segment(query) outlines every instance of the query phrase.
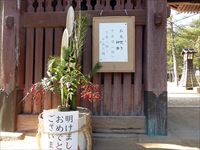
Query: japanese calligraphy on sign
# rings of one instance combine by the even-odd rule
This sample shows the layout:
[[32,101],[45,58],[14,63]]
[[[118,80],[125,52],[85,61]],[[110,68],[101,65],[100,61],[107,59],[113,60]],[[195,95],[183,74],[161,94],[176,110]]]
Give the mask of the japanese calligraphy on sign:
[[92,42],[93,40],[92,49],[92,61],[94,67],[98,62],[102,65],[101,69],[97,71],[100,72],[135,72],[135,16],[109,16],[101,17],[103,16],[99,17],[93,17],[93,29],[92,27],[93,32],[92,33],[93,37]]
[[78,132],[73,132],[78,130],[78,118],[79,112],[77,111],[64,112],[46,111],[44,110],[43,114],[44,126],[44,132],[48,134],[46,134],[42,135],[44,136],[43,139],[47,139],[45,145],[46,145],[46,149],[59,150],[64,150],[62,149],[69,150],[76,150],[78,146]]
[[127,28],[127,23],[125,22],[121,23],[100,23],[99,26],[99,62],[128,62],[128,51]]

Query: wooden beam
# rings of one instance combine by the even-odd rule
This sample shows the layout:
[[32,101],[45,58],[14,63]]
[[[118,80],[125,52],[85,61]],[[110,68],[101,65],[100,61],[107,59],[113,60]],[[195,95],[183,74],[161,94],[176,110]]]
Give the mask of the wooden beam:
[[105,129],[134,129],[145,128],[145,123],[144,125],[145,117],[143,116],[92,116],[92,124],[94,129],[100,128]]
[[26,52],[25,54],[26,40],[26,32],[25,28],[21,28],[21,23],[19,18],[20,18],[22,13],[25,12],[26,1],[21,1],[20,4],[19,9],[20,7],[19,13],[17,17],[16,28],[16,39],[17,39],[16,43],[19,50],[19,59],[17,69],[17,81],[18,89],[20,90],[24,90],[25,86],[24,88],[25,82],[25,58]]
[[147,121],[147,131],[148,135],[167,135],[167,76],[166,65],[167,61],[166,56],[166,34],[167,4],[167,0],[154,0],[152,1],[147,1],[147,17],[146,36],[146,40],[144,62],[144,78],[145,90],[144,95],[145,109],[145,113]]
[[15,27],[17,10],[16,9],[16,1],[10,1],[4,0],[6,1],[2,1],[3,6],[3,10],[2,19],[3,20],[2,25],[2,45],[0,51],[0,104],[0,130],[5,131],[13,131],[15,130],[16,120],[16,71],[17,60],[18,50],[16,47],[16,37],[15,31],[16,31]]
[[[2,39],[2,19],[0,19],[0,59],[1,57],[1,53]],[[0,18],[2,18],[2,14],[3,10],[2,4],[3,4],[1,0],[0,2]]]
[[18,115],[17,118],[17,131],[36,131],[38,126],[38,115],[22,114],[24,115]]
[[[44,27],[48,28],[59,27],[64,27],[66,22],[66,12],[36,12],[38,13],[32,12],[28,12],[21,15],[21,23],[23,27]],[[146,15],[145,10],[131,10],[133,11],[127,10],[127,14],[130,16],[135,16],[136,18],[136,25],[145,25],[146,17]],[[102,16],[121,16],[122,14],[126,15],[125,12],[125,11],[118,10],[118,11],[113,10],[109,10],[103,12]],[[83,12],[83,14],[87,14],[89,17],[89,25],[92,25],[92,18],[100,16],[100,11],[90,10],[92,11],[87,11]],[[56,22],[55,20],[56,17]]]
[[200,1],[198,0],[167,0],[168,3],[178,3],[176,4],[181,3],[199,3]]
[[[127,133],[131,132],[133,133],[137,132],[138,133],[144,133],[145,129],[145,117],[143,116],[92,116],[92,127],[94,132],[104,132]],[[38,119],[38,115],[34,115],[26,114],[28,115],[22,114],[17,116],[17,131],[36,131],[37,129]]]

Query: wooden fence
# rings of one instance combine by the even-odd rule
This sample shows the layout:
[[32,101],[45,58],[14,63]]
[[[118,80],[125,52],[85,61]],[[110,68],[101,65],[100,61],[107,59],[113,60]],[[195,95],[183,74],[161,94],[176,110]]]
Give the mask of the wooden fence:
[[[93,82],[101,84],[102,98],[99,102],[93,104],[80,100],[80,105],[90,108],[94,115],[143,115],[143,103],[142,62],[142,55],[144,46],[143,33],[145,22],[145,12],[143,4],[141,0],[134,1],[128,0],[129,1],[122,0],[116,1],[112,0],[86,1],[75,1],[71,1],[76,11],[82,9],[83,12],[88,14],[90,21],[86,37],[86,41],[84,49],[82,65],[83,73],[89,73],[92,66],[92,17],[99,16],[101,12],[103,16],[115,15],[120,16],[132,15],[136,16],[136,69],[135,73],[99,73],[93,78]],[[20,30],[21,31],[20,38],[20,55],[21,53],[20,64],[18,74],[18,81],[19,89],[27,91],[30,89],[31,85],[39,80],[46,75],[46,69],[49,56],[54,55],[59,55],[60,51],[61,39],[63,28],[65,25],[66,13],[65,9],[69,3],[69,1],[55,0],[28,0],[21,5]],[[33,100],[32,96],[29,96],[24,102],[22,113],[36,114],[41,112],[44,109],[52,108],[58,106],[57,95],[52,93],[46,93],[45,97],[42,97],[37,100]]]

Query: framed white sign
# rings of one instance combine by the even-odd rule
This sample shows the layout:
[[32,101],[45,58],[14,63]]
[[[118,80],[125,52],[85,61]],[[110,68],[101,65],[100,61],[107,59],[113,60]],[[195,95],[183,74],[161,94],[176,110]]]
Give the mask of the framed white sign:
[[98,72],[134,72],[135,70],[135,17],[133,16],[115,16],[109,17],[94,17],[93,20],[93,65],[94,65],[98,62],[100,62],[102,66],[101,70]]
[[125,22],[121,23],[100,23],[99,26],[99,62],[128,62],[128,44],[127,27],[127,23]]

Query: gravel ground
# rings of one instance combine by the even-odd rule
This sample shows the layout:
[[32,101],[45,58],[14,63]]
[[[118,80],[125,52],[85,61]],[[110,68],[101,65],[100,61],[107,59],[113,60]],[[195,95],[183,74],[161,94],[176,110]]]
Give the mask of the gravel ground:
[[183,87],[176,87],[174,83],[172,82],[168,82],[168,107],[200,107],[200,93],[197,93],[197,87],[194,87],[193,90],[187,90]]

